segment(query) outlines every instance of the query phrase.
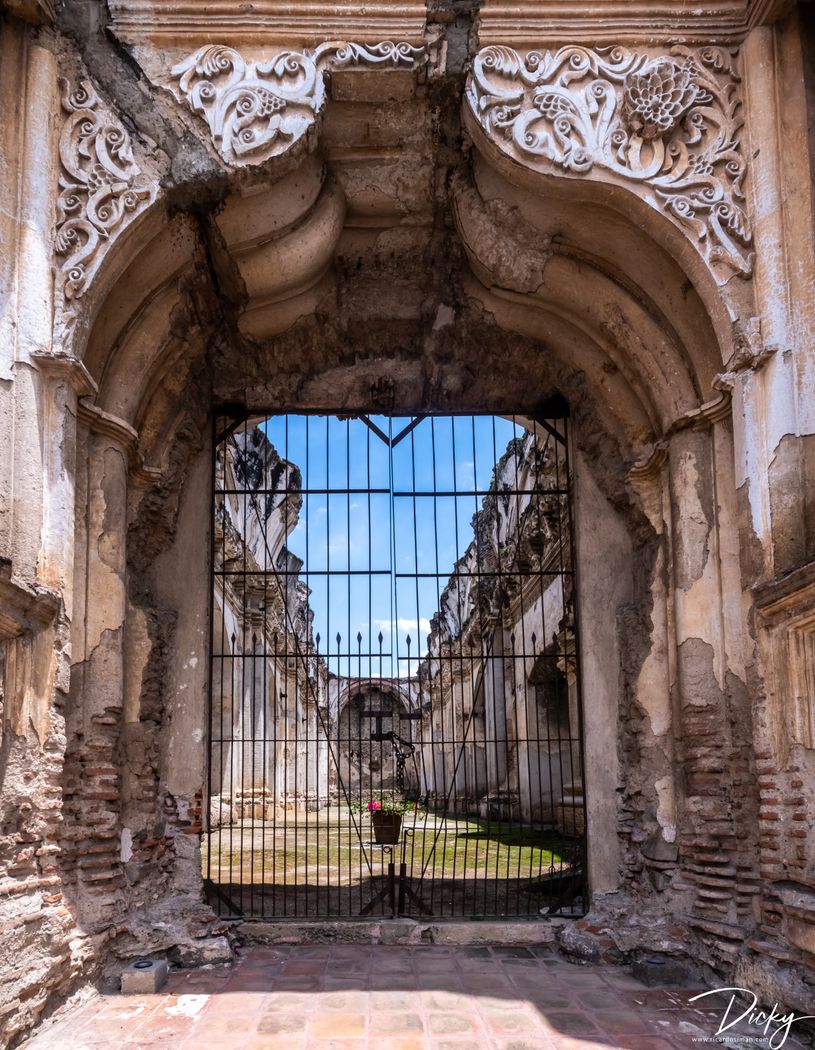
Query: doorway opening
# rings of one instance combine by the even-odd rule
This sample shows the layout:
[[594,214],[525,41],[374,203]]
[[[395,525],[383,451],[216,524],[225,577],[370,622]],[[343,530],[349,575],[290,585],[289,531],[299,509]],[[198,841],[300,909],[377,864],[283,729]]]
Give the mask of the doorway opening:
[[208,896],[220,914],[307,919],[402,915],[437,918],[582,914],[586,901],[582,731],[567,417],[532,420],[490,415],[352,416],[226,414],[215,419],[213,490],[212,617],[208,802],[202,854]]

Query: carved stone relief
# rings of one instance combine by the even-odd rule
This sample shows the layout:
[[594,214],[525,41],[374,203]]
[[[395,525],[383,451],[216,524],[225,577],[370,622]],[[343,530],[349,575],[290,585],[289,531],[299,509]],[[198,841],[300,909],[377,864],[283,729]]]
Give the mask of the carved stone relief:
[[641,195],[685,228],[719,280],[752,274],[752,232],[744,204],[743,184],[746,168],[740,138],[742,124],[738,74],[733,53],[723,48],[674,46],[668,55],[658,57],[621,47],[597,49],[569,46],[553,51],[530,51],[523,54],[507,46],[493,45],[482,49],[475,58],[466,91],[466,102],[484,132],[503,152],[529,166],[581,176],[599,169],[635,187]]
[[135,216],[155,198],[155,186],[143,177],[132,156],[130,136],[120,122],[103,107],[91,83],[83,79],[74,91],[66,79],[60,79],[62,109],[68,114],[61,133],[59,147],[61,166],[57,204],[56,253],[65,259],[58,271],[58,289],[61,293],[63,326],[70,328],[75,314],[76,301],[84,294],[109,244]]
[[289,151],[311,128],[325,101],[325,74],[329,69],[365,65],[411,66],[424,54],[423,49],[404,43],[355,44],[334,42],[320,45],[313,51],[281,51],[262,61],[248,61],[235,49],[222,45],[204,46],[172,68],[171,75],[176,82],[175,95],[206,120],[214,142],[222,158],[230,165],[258,164]]

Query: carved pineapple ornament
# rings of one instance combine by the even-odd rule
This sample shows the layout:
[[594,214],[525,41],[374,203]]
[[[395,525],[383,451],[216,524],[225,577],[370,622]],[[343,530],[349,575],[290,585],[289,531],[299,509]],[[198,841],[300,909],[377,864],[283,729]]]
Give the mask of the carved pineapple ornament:
[[640,71],[631,73],[626,79],[623,92],[623,119],[630,130],[645,140],[661,138],[669,134],[698,99],[700,92],[695,80],[695,68],[691,59],[680,65],[671,59],[661,58],[650,63]]

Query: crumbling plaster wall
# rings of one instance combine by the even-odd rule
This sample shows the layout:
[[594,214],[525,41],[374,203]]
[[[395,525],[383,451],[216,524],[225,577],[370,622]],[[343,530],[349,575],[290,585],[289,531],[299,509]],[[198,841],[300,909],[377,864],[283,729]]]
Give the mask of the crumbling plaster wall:
[[633,598],[632,543],[624,520],[603,495],[582,456],[577,455],[574,470],[578,610],[584,709],[584,784],[588,840],[592,843],[588,856],[589,886],[598,895],[619,889],[624,836],[607,834],[603,830],[620,824],[619,791],[629,777],[622,774],[621,765],[639,765],[636,749],[637,733],[632,733],[625,715],[626,709],[621,651],[625,643],[625,614]]
[[[632,548],[632,582],[609,581],[621,661],[617,842],[600,847],[603,872],[594,923],[615,933],[620,951],[643,945],[694,954],[805,1010],[813,967],[812,740],[788,725],[790,705],[811,718],[813,542],[811,487],[814,421],[812,157],[812,15],[804,11],[746,32],[740,54],[755,272],[715,285],[687,237],[635,194],[599,180],[570,178],[502,158],[474,127],[462,138],[459,110],[468,56],[502,37],[476,25],[476,6],[432,7],[411,41],[433,45],[427,73],[372,71],[334,75],[333,100],[299,151],[238,172],[223,164],[202,123],[142,72],[163,56],[121,47],[102,4],[66,4],[56,24],[38,28],[2,15],[0,92],[7,121],[0,172],[4,281],[0,383],[5,460],[0,475],[0,564],[3,644],[2,837],[2,1038],[11,1038],[106,958],[176,945],[187,958],[211,958],[227,951],[215,918],[200,905],[196,858],[204,753],[194,740],[202,720],[205,659],[189,660],[203,639],[207,585],[201,500],[208,506],[206,419],[212,401],[334,409],[535,411],[556,391],[570,400],[577,444],[599,494],[614,510],[611,548]],[[98,258],[85,302],[53,332],[52,265],[62,109],[58,76],[89,80],[133,142],[137,212]]]

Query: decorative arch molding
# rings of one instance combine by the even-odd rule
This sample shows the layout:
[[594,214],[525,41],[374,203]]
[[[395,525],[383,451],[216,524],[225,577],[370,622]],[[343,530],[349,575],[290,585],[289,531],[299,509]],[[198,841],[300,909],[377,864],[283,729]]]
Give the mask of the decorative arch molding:
[[471,179],[457,179],[452,188],[453,215],[470,270],[468,291],[499,324],[536,340],[565,363],[577,362],[590,383],[598,381],[600,403],[608,398],[619,407],[627,426],[644,427],[653,438],[669,431],[676,420],[716,396],[722,366],[733,354],[733,307],[685,239],[667,222],[621,188],[529,174],[516,181],[507,159],[493,151],[476,157]]
[[361,44],[331,41],[307,51],[279,50],[263,60],[250,61],[234,48],[221,44],[202,47],[173,67],[170,73],[174,96],[206,121],[214,144],[223,160],[232,167],[259,164],[293,150],[314,126],[326,100],[326,75],[328,71],[345,67],[382,66],[413,68],[425,55],[425,49],[408,43],[387,41],[375,44]]
[[[376,67],[414,71],[427,60],[427,49],[404,42],[354,43],[331,41],[303,51],[279,49],[264,59],[248,59],[229,45],[205,45],[173,66],[169,74],[155,79],[206,122],[216,151],[231,173],[244,169],[255,169],[269,160],[308,151],[309,139],[327,99],[327,75],[331,70]],[[135,160],[131,135],[89,79],[59,79],[64,118],[59,140],[59,189],[54,246],[54,265],[57,311],[54,328],[68,353],[80,339],[78,331],[94,312],[85,300],[102,266],[102,262],[123,233],[161,201],[160,174],[150,162]],[[277,170],[272,181],[286,177]]]
[[101,100],[90,80],[81,79],[74,88],[66,78],[60,78],[61,104],[65,117],[59,140],[60,173],[54,250],[60,262],[55,265],[58,308],[57,327],[65,344],[71,344],[78,316],[79,301],[89,288],[109,247],[130,223],[157,199],[158,184],[144,175],[133,157],[131,137],[121,122]]
[[553,50],[519,51],[505,45],[490,45],[477,52],[465,91],[465,120],[476,141],[484,137],[509,159],[533,171],[621,184],[676,224],[693,245],[720,286],[735,276],[750,278],[753,264],[752,232],[744,201],[743,184],[747,170],[740,133],[743,126],[737,52],[718,47],[690,48],[676,44],[667,54],[619,47],[596,49],[572,45]]

